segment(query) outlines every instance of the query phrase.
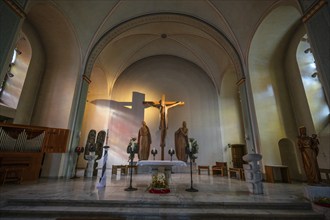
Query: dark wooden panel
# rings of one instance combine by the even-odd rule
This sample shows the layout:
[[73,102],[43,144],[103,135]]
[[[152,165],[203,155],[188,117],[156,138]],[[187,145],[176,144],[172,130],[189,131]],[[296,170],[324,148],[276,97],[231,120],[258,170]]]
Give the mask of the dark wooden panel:
[[10,153],[5,152],[1,152],[0,157],[0,171],[1,169],[0,178],[2,181],[5,169],[19,170],[20,167],[22,170],[22,172],[17,172],[16,176],[17,175],[21,175],[20,176],[23,182],[34,181],[36,181],[39,177],[41,166],[43,154],[42,152],[35,153],[17,152],[8,152]]
[[43,150],[46,153],[62,153],[66,152],[68,139],[69,137],[69,131],[68,129],[48,128],[46,134],[46,139]]

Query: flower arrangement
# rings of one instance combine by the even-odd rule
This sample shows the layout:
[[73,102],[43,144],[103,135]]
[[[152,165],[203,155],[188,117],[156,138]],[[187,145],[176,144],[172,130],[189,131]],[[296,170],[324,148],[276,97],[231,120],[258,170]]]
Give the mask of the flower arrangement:
[[319,205],[325,207],[329,207],[330,209],[330,198],[328,197],[320,197],[322,198],[318,198],[313,201],[316,205]]
[[77,146],[74,151],[78,154],[82,153],[84,151],[84,147],[78,146]]
[[129,159],[129,160],[134,159],[134,154],[138,153],[138,146],[137,139],[133,137],[130,140],[129,144],[127,148],[127,153],[130,154]]
[[150,186],[148,188],[150,193],[155,193],[160,194],[169,193],[170,191],[166,178],[164,173],[158,173],[157,175],[153,175],[152,178],[152,182]]
[[197,154],[199,149],[197,141],[193,138],[189,138],[188,141],[188,145],[186,147],[186,152],[188,155],[190,159],[195,159],[198,157],[194,155]]
[[166,180],[165,175],[164,173],[159,173],[156,175],[152,176],[152,182],[151,187],[154,188],[168,188],[168,185]]

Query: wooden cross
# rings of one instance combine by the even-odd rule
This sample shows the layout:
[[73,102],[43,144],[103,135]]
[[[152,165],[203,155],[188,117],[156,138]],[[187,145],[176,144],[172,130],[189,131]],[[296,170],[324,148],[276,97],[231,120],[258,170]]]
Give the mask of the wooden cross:
[[184,102],[179,101],[173,102],[175,101],[165,101],[165,96],[163,93],[161,100],[157,102],[153,101],[144,101],[143,104],[147,107],[155,107],[159,109],[160,113],[160,123],[159,128],[161,131],[161,140],[160,144],[161,150],[161,160],[164,160],[164,153],[165,143],[166,133],[168,126],[168,118],[167,113],[168,115],[168,109],[180,105],[184,105]]

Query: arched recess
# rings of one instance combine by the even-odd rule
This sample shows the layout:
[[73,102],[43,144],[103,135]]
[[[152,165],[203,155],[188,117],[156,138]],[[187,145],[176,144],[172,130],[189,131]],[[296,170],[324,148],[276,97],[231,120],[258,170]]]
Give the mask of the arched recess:
[[[311,53],[310,46],[307,41],[305,25],[301,24],[291,41],[290,46],[288,50],[286,62],[288,85],[290,89],[290,95],[296,122],[296,129],[292,133],[291,138],[292,140],[296,139],[298,128],[301,126],[305,126],[309,135],[314,133],[317,134],[320,142],[319,149],[318,162],[320,168],[327,167],[329,163],[329,159],[330,153],[328,144],[330,139],[329,126],[330,126],[328,117],[329,113],[329,106],[326,102],[323,87],[318,78],[320,73],[318,71],[315,73],[314,59]],[[296,149],[301,167],[303,166],[299,150]]]
[[326,127],[329,126],[329,117],[330,113],[328,104],[327,104],[323,88],[321,83],[319,79],[319,73],[316,67],[315,60],[313,54],[313,50],[309,42],[307,34],[305,34],[301,39],[297,47],[296,56],[300,74],[302,79],[302,83],[304,88],[314,128],[308,132],[326,133]]
[[21,96],[23,87],[26,77],[32,54],[31,46],[29,40],[24,33],[20,32],[18,39],[15,45],[11,62],[7,71],[6,79],[4,84],[2,88],[1,87],[0,97],[2,104],[16,110]]
[[279,150],[277,146],[279,141],[289,135],[291,139],[296,127],[295,120],[290,98],[289,88],[287,82],[288,68],[286,62],[288,50],[288,46],[292,37],[300,23],[300,13],[294,6],[279,6],[270,12],[263,20],[259,26],[252,40],[248,58],[249,75],[250,79],[259,134],[259,145],[260,152],[263,156],[263,164],[282,164]]
[[[94,47],[87,61],[84,74],[86,78],[89,78],[95,67],[99,65],[97,62],[99,56],[108,45],[113,42],[126,35],[129,36],[130,31],[134,28],[142,26],[146,24],[151,24],[159,22],[171,22],[177,24],[183,24],[191,27],[197,29],[209,38],[215,44],[222,48],[232,66],[223,71],[233,74],[233,81],[243,78],[243,73],[240,60],[235,50],[229,41],[224,37],[220,31],[209,25],[195,18],[183,15],[173,14],[156,14],[154,15],[148,15],[136,18],[133,19],[118,25],[105,34]],[[125,67],[115,75],[110,76],[115,79],[109,80],[109,76],[107,76],[108,82],[111,81],[108,87],[109,91],[108,98],[112,100],[113,92],[112,94],[113,87],[117,82],[123,72],[131,65],[136,62],[137,63],[148,57],[140,57],[140,59],[131,60],[131,62],[124,63]],[[223,75],[218,77],[222,79],[215,79],[210,76],[210,68],[206,68],[202,65],[197,65],[205,74],[208,74],[214,85],[216,80],[222,81]],[[175,54],[159,54],[156,53],[147,55],[151,57],[159,55],[169,55],[181,57],[192,64],[196,65],[195,61],[186,57],[182,57]],[[89,85],[87,80],[85,80],[80,93],[86,96]],[[76,125],[76,129],[79,129],[81,125],[83,115],[77,115],[78,119]],[[84,97],[82,96],[81,97],[79,109],[85,108],[85,104],[83,101]],[[215,87],[218,95],[220,90],[221,85]],[[219,142],[216,147],[216,148],[220,149]],[[109,62],[114,61],[111,58]],[[79,143],[77,139],[75,143]],[[159,100],[159,97],[154,97]],[[130,99],[125,101],[132,101]],[[124,53],[127,51],[121,51]],[[219,100],[219,97],[215,98]],[[80,144],[84,144],[81,141]],[[219,112],[217,112],[218,116]],[[223,158],[217,157],[221,159]]]
[[[79,76],[81,61],[81,52],[72,26],[58,8],[48,2],[36,1],[29,4],[26,18],[24,24],[26,32],[29,32],[33,39],[32,50],[31,68],[28,74],[29,80],[33,82],[34,88],[29,87],[31,96],[25,98],[31,100],[35,103],[29,107],[33,109],[30,124],[34,125],[59,128],[70,128],[71,122],[73,120],[72,116],[75,110],[74,105],[76,89],[76,84],[81,82]],[[41,176],[54,177],[65,176],[66,169],[70,154],[46,154],[45,157]],[[31,111],[24,106],[21,112],[26,111]],[[29,100],[23,103],[29,103]]]
[[[38,34],[43,46],[45,60],[45,64],[43,72],[43,76],[39,91],[40,95],[36,103],[34,114],[32,118],[32,123],[44,126],[49,126],[63,128],[68,128],[70,119],[70,115],[72,108],[72,102],[75,91],[75,86],[78,80],[78,74],[80,69],[81,59],[81,54],[77,40],[73,28],[67,19],[55,5],[51,5],[46,2],[38,2],[30,4],[26,21],[32,24]],[[61,87],[55,86],[61,83]],[[56,116],[61,115],[61,117]]]

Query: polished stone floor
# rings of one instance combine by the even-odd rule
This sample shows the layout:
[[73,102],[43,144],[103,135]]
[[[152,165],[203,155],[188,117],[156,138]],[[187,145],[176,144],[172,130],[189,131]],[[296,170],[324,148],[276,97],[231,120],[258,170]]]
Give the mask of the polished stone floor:
[[31,198],[36,199],[55,199],[86,200],[111,200],[152,201],[171,201],[178,202],[182,201],[203,202],[203,201],[210,202],[271,202],[276,203],[299,202],[306,201],[304,194],[305,183],[293,182],[292,184],[282,183],[263,183],[264,193],[260,195],[251,194],[248,189],[246,182],[239,180],[225,177],[209,175],[203,173],[199,175],[195,172],[192,177],[193,182],[192,187],[198,189],[198,192],[187,192],[185,189],[191,188],[191,177],[189,173],[172,173],[170,187],[171,192],[167,194],[153,194],[148,192],[147,189],[151,181],[151,174],[133,174],[131,186],[138,189],[135,191],[125,191],[130,185],[130,175],[122,175],[119,173],[116,175],[107,174],[106,187],[97,188],[99,178],[85,178],[78,172],[78,178],[70,179],[41,179],[36,183],[23,183],[19,185],[12,183],[7,183],[0,187],[1,196],[0,201],[8,199],[27,199]]
[[[131,180],[129,175],[123,175],[119,173],[111,175],[110,169],[107,173],[106,187],[98,187],[100,177],[84,178],[82,170],[77,173],[78,178],[60,179],[45,179],[41,178],[37,183],[6,183],[0,187],[0,212],[5,209],[10,212],[15,212],[16,208],[7,206],[6,200],[22,200],[31,204],[39,201],[48,203],[52,201],[61,202],[61,207],[66,210],[70,206],[71,211],[86,211],[89,213],[96,209],[105,211],[110,209],[100,207],[101,204],[109,205],[113,203],[130,204],[138,204],[149,207],[153,204],[158,204],[157,211],[162,212],[164,204],[174,204],[178,205],[187,204],[195,204],[187,212],[193,213],[203,209],[197,207],[205,205],[217,207],[221,204],[228,206],[235,204],[235,211],[232,209],[213,209],[212,212],[222,212],[227,216],[226,212],[231,213],[236,212],[240,217],[235,219],[243,219],[242,216],[247,216],[258,213],[267,216],[271,213],[277,213],[276,209],[271,211],[267,210],[240,210],[240,206],[248,203],[254,207],[258,207],[270,204],[273,206],[277,204],[287,207],[291,204],[295,205],[300,204],[309,204],[308,199],[304,195],[304,191],[307,185],[301,182],[285,183],[263,183],[263,194],[257,195],[251,194],[248,189],[246,182],[239,180],[227,177],[208,175],[207,172],[203,172],[199,176],[195,170],[192,176],[192,185],[190,173],[171,173],[170,193],[164,194],[157,194],[149,193],[147,189],[151,182],[151,173],[133,174]],[[23,205],[19,205],[19,212],[43,211],[52,214],[57,205],[53,207],[44,207],[37,204],[36,206]],[[151,217],[132,216],[124,219],[194,219],[189,217],[177,218],[169,217],[167,218],[152,215]],[[166,209],[166,212],[181,212],[180,207],[173,209]],[[56,218],[28,218],[23,215],[24,220],[47,219],[58,219]],[[307,219],[315,219],[310,212],[306,209]],[[132,191],[125,191],[130,185],[138,190]],[[192,186],[199,192],[186,192]],[[22,218],[3,217],[4,220],[22,219]],[[301,216],[299,215],[306,210],[296,210],[296,216]],[[76,202],[77,208],[73,208],[72,204]],[[147,207],[143,212],[151,211]],[[324,219],[317,215],[318,219]],[[122,208],[117,208],[118,212]],[[152,208],[153,213],[156,208]],[[286,215],[285,211],[281,215]],[[270,219],[268,217],[260,219]],[[255,219],[253,218],[243,218],[246,219]],[[210,214],[204,214],[206,217]],[[197,217],[196,219],[205,219]],[[93,208],[93,205],[98,207]],[[220,219],[216,217],[214,219]]]

